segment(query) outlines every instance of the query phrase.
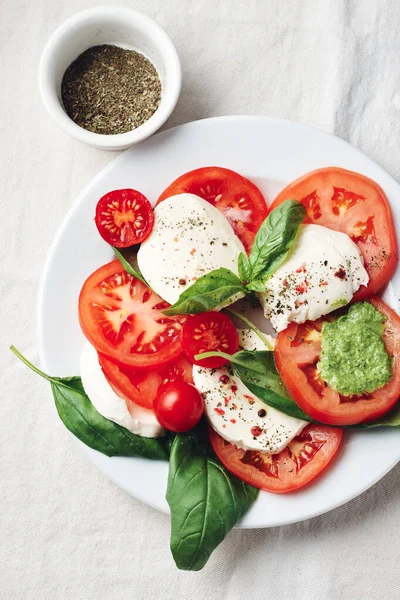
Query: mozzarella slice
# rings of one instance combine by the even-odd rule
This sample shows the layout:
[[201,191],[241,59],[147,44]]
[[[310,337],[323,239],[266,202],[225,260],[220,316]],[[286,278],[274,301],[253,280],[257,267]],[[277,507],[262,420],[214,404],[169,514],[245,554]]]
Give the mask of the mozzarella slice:
[[270,320],[274,328],[278,331],[285,329],[291,321],[302,323],[308,320],[315,320],[349,303],[359,286],[368,284],[369,277],[363,265],[363,258],[358,248],[346,234],[316,224],[308,224],[301,227],[294,243],[286,260],[267,281],[265,293],[259,295],[264,308],[265,317]]
[[164,430],[158,422],[153,412],[131,402],[128,407],[126,402],[116,394],[108,382],[100,366],[96,350],[89,342],[85,342],[80,361],[80,367],[82,383],[86,393],[97,411],[105,418],[125,428],[131,432],[143,437],[154,438],[164,435]]
[[[238,255],[244,251],[243,245],[222,213],[212,205],[196,195],[184,193],[168,198],[157,206],[154,211],[155,222],[150,236],[142,243],[138,253],[138,265],[149,285],[158,295],[171,304],[175,303],[182,292],[201,276],[217,268],[225,267],[237,274]],[[241,298],[245,294],[237,294],[233,300]]]
[[[194,365],[193,370],[193,378],[197,389],[201,392],[205,402],[205,412],[212,427],[225,439],[240,448],[258,451],[268,454],[275,454],[283,450],[294,437],[307,425],[306,421],[290,417],[268,406],[252,394],[234,373],[230,366],[217,369],[209,369]],[[246,350],[264,350],[265,346],[254,332],[248,330],[238,331],[241,342]]]

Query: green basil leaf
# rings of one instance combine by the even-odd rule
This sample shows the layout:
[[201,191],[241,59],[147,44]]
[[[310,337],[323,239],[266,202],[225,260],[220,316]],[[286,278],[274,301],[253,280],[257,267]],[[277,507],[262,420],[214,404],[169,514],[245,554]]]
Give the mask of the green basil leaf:
[[294,240],[300,226],[306,214],[306,209],[301,203],[294,200],[287,200],[275,208],[264,221],[261,226],[255,237],[250,255],[247,264],[242,258],[242,267],[244,278],[248,283],[261,280],[265,282],[268,277],[274,273],[279,266],[285,259]]
[[57,411],[65,426],[81,441],[88,446],[108,456],[139,456],[153,459],[168,460],[169,450],[168,446],[169,440],[165,438],[147,438],[136,435],[100,415],[90,401],[84,390],[80,377],[68,377],[64,378],[50,377],[35,367],[13,347],[10,347],[14,354],[35,372],[50,382]]
[[220,356],[229,360],[236,374],[250,391],[255,396],[261,400],[266,404],[290,416],[312,422],[313,420],[303,411],[298,406],[291,398],[280,377],[275,365],[273,351],[247,351],[243,350],[231,355],[220,352],[209,352],[197,355],[195,360],[199,360],[213,356]]
[[244,253],[240,253],[238,259],[238,268],[239,278],[243,281],[241,282],[247,282],[250,277],[250,267],[248,258]]
[[113,246],[111,246],[116,256],[125,270],[131,275],[136,278],[143,282],[144,284],[148,285],[141,272],[138,265],[137,258],[137,254],[136,245],[130,248],[124,249],[119,249]]
[[212,553],[238,521],[247,511],[258,495],[258,490],[246,484],[226,471],[210,449],[206,433],[201,425],[187,434],[178,434],[175,438],[171,450],[168,483],[166,498],[171,509],[171,550],[178,569],[197,571],[203,568]]
[[261,293],[265,292],[266,287],[264,282],[257,280],[253,281],[252,281],[246,285],[246,291],[252,291],[256,292]]
[[194,314],[221,308],[228,305],[237,300],[245,295],[244,288],[239,278],[230,270],[223,267],[212,271],[200,277],[188,288],[181,294],[177,302],[168,309],[162,312],[169,316],[184,314]]

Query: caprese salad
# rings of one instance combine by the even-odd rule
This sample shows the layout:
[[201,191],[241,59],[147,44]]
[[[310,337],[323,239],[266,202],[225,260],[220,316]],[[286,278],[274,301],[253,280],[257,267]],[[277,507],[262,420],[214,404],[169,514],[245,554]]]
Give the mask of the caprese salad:
[[[254,502],[259,489],[282,494],[298,490],[323,474],[340,450],[344,427],[400,426],[400,316],[377,295],[392,278],[398,261],[396,234],[389,204],[383,190],[366,176],[331,166],[307,174],[284,188],[268,208],[261,191],[251,181],[228,169],[208,166],[182,175],[161,194],[154,209],[144,194],[132,189],[111,190],[98,201],[94,219],[99,233],[115,252],[116,259],[94,271],[84,282],[78,301],[79,321],[86,340],[82,353],[80,378],[52,378],[33,368],[50,380],[59,414],[66,425],[82,442],[110,456],[123,455],[170,460],[167,496],[172,518],[171,548],[178,568],[197,570],[202,568],[217,545]],[[250,317],[259,306],[265,325],[258,329]]]

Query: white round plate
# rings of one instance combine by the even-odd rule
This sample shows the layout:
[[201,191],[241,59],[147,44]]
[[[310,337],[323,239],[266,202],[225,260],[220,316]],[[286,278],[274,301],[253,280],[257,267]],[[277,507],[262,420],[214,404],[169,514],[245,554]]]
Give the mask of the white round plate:
[[[167,185],[184,172],[203,166],[216,165],[232,169],[253,180],[264,193],[268,204],[287,183],[310,170],[333,165],[363,173],[380,184],[388,196],[395,216],[397,231],[400,232],[400,187],[385,171],[359,151],[339,139],[315,129],[282,120],[254,117],[225,117],[193,122],[159,134],[122,154],[97,176],[82,193],[66,217],[50,250],[41,281],[38,306],[38,332],[42,366],[46,372],[59,376],[79,374],[79,357],[84,339],[79,326],[77,314],[77,298],[83,282],[90,273],[113,257],[109,247],[99,236],[93,220],[97,200],[109,190],[127,187],[138,189],[154,201]],[[302,491],[287,495],[276,495],[263,492],[239,526],[244,528],[273,526],[293,523],[322,514],[356,497],[382,478],[400,459],[400,431],[386,429],[347,433],[341,455],[331,470],[314,484]],[[109,458],[82,445],[92,462],[118,485],[143,502],[164,512],[169,512],[165,497],[168,463],[134,458]],[[384,295],[386,299],[398,312],[400,308],[400,274],[399,269]]]

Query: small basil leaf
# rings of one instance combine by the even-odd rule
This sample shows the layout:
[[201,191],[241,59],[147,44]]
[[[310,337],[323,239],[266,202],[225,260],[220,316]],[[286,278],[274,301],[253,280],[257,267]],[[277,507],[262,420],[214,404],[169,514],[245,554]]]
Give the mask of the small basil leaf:
[[287,200],[275,208],[264,221],[256,235],[253,244],[246,269],[248,283],[255,281],[261,280],[265,282],[268,277],[274,273],[279,266],[285,259],[294,240],[300,226],[306,214],[306,209],[301,203],[294,200]]
[[265,292],[266,289],[265,282],[264,282],[256,280],[252,281],[246,285],[246,291],[252,291],[256,292],[261,293]]
[[111,246],[116,256],[127,273],[138,279],[147,285],[147,283],[142,274],[139,268],[137,260],[137,252],[136,247],[133,247],[125,249],[119,249],[113,246]]
[[[252,393],[266,404],[271,407],[289,416],[310,422],[314,421],[303,411],[299,407],[292,399],[289,399],[278,394],[265,386],[260,386],[252,383],[251,379],[247,380],[243,379],[243,382]],[[235,372],[239,375],[238,371],[235,368]]]
[[238,269],[239,277],[242,281],[247,283],[247,281],[250,276],[250,268],[248,258],[244,253],[240,253],[238,259]]
[[14,354],[19,358],[32,370],[50,382],[57,411],[65,426],[81,441],[88,446],[108,456],[139,456],[153,459],[168,460],[169,451],[168,444],[168,439],[160,438],[155,439],[142,437],[134,434],[100,415],[90,401],[84,390],[80,377],[68,377],[64,378],[50,377],[35,367],[13,347],[10,347]]
[[181,294],[177,302],[168,309],[162,312],[169,316],[184,314],[194,314],[211,310],[222,308],[237,300],[245,295],[244,288],[239,278],[227,268],[219,268],[204,275],[199,278],[188,288]]
[[178,569],[197,571],[203,568],[212,553],[238,521],[247,511],[258,495],[258,490],[246,484],[226,471],[210,449],[206,433],[201,425],[189,433],[176,435],[171,451],[168,484],[166,498],[171,510],[171,550]]
[[275,365],[273,351],[247,351],[243,350],[231,355],[220,352],[209,352],[197,355],[195,360],[199,360],[213,356],[220,356],[229,360],[236,374],[250,391],[258,398],[268,405],[290,416],[308,421],[313,421],[291,398],[280,377]]

